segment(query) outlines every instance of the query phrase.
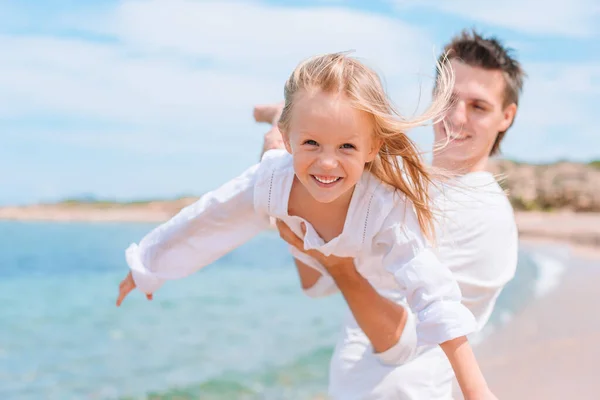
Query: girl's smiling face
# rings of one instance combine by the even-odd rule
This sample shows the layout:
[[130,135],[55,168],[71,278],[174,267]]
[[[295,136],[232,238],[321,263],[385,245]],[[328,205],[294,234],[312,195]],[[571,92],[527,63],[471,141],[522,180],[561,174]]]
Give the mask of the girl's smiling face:
[[353,107],[347,97],[341,94],[330,94],[320,90],[310,91],[301,91],[295,95],[288,132],[283,132],[286,149],[293,155],[295,173],[298,179],[315,200],[324,203],[332,202],[351,191],[361,177],[366,163],[374,160],[379,150],[380,146],[374,138],[373,120],[369,114]]

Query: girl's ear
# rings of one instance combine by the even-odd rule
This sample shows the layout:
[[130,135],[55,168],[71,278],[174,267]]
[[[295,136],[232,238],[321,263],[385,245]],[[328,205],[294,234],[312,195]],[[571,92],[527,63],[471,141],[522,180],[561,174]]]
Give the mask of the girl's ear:
[[280,130],[285,148],[288,152],[288,153],[292,154],[292,150],[290,142],[289,134],[285,131]]
[[367,158],[367,162],[371,162],[374,161],[381,148],[383,144],[383,142],[380,138],[374,137],[372,140],[372,146],[370,151],[368,154]]

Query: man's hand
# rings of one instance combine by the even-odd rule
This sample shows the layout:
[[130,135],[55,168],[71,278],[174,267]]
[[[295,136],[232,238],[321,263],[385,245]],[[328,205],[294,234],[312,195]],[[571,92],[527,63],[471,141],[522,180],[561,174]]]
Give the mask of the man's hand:
[[257,105],[254,107],[253,114],[255,121],[259,123],[267,123],[276,126],[278,123],[285,103],[281,102],[280,103],[261,105]]
[[[332,256],[326,256],[315,250],[304,250],[304,243],[283,221],[277,220],[276,224],[282,239],[299,250],[315,259],[324,267],[334,280],[336,285],[340,290],[358,324],[369,339],[376,353],[381,353],[388,350],[397,343],[402,335],[408,316],[407,312],[404,307],[384,297],[357,271],[353,258]],[[305,227],[302,225],[302,234],[305,235]]]
[[253,114],[255,121],[261,123],[266,123],[271,124],[271,128],[264,136],[263,147],[261,157],[267,151],[275,149],[285,149],[285,146],[282,135],[278,128],[279,119],[283,110],[284,104],[282,101],[281,103],[262,105],[255,105]]
[[[300,251],[312,257],[325,267],[330,274],[333,274],[341,268],[349,268],[347,267],[355,268],[353,258],[344,257],[344,258],[332,255],[330,256],[326,256],[322,253],[316,250],[305,250],[304,245],[303,238],[298,237],[283,221],[277,219],[276,224],[279,231],[280,237],[289,244],[295,247]],[[304,224],[302,224],[302,234],[305,235],[306,231]]]

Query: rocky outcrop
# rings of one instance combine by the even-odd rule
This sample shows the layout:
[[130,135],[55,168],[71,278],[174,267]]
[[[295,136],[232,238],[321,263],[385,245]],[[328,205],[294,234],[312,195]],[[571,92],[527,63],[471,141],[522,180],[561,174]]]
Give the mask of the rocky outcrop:
[[506,189],[515,209],[522,210],[567,210],[579,212],[600,211],[600,168],[592,164],[562,162],[546,165],[540,165],[524,164],[506,160],[494,160],[490,165],[489,170],[497,176],[502,186]]

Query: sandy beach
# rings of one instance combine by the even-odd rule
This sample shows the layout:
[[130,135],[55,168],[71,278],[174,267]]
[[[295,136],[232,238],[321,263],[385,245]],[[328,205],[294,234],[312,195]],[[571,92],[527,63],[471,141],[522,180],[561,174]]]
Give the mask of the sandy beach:
[[[600,252],[596,251],[595,256],[593,252],[587,252],[585,261],[575,252],[560,283],[554,290],[531,304],[501,329],[486,339],[476,350],[486,377],[493,391],[500,399],[523,400],[527,399],[560,400],[566,399],[589,400],[600,398],[600,386],[598,362],[600,358],[600,319],[597,309],[597,295],[600,284]],[[555,244],[536,241],[530,244],[541,247]]]
[[124,203],[93,202],[89,203],[72,203],[66,202],[54,204],[41,204],[37,205],[0,207],[0,220],[31,221],[76,222],[158,222],[166,221],[182,208],[192,203],[197,198],[183,198],[176,200],[160,200],[144,202]]

